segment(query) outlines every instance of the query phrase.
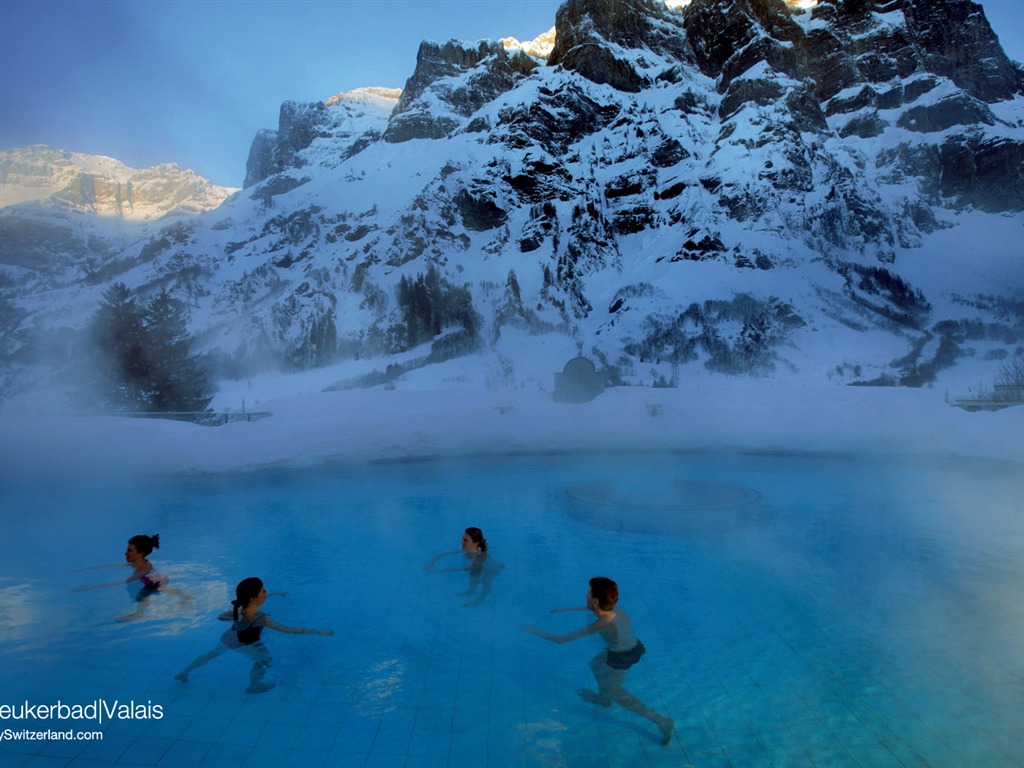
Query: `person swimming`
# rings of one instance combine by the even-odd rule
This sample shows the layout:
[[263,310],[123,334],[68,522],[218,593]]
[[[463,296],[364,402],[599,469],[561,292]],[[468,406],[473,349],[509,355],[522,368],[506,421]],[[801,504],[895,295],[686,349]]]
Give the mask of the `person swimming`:
[[596,621],[576,631],[562,635],[550,633],[531,626],[523,627],[525,631],[560,644],[597,633],[607,643],[607,647],[591,659],[589,665],[598,687],[597,693],[585,689],[578,692],[585,701],[609,708],[615,703],[638,714],[657,725],[661,733],[661,745],[669,745],[674,728],[674,721],[651,710],[637,697],[623,688],[627,671],[644,655],[646,649],[636,635],[631,619],[621,608],[617,608],[619,592],[617,583],[603,576],[590,579],[584,606],[551,609],[551,613],[579,610],[592,612],[596,617]]
[[156,549],[160,548],[160,534],[149,536],[140,534],[130,538],[124,555],[125,564],[133,568],[132,574],[124,579],[97,585],[78,587],[73,591],[80,591],[132,584],[138,582],[140,587],[133,597],[138,606],[132,613],[116,618],[119,623],[142,617],[144,609],[153,595],[160,591],[178,596],[184,603],[192,598],[180,590],[172,589],[167,586],[170,580],[166,575],[157,572],[148,557]]
[[316,634],[329,636],[334,634],[333,630],[320,630],[290,627],[281,624],[260,610],[269,595],[261,579],[253,576],[240,581],[236,588],[236,598],[232,602],[233,610],[220,614],[219,619],[232,622],[231,627],[223,633],[218,644],[211,650],[195,659],[184,669],[175,675],[175,679],[184,683],[188,682],[190,672],[230,650],[238,651],[250,657],[253,662],[250,672],[250,683],[246,690],[250,693],[262,693],[274,687],[275,683],[264,681],[264,677],[272,662],[272,657],[262,639],[263,630],[268,629],[291,634]]
[[[488,555],[488,544],[481,529],[477,527],[465,528],[461,541],[461,548],[436,555],[424,566],[424,570],[436,573],[453,572],[468,572],[470,582],[468,590],[459,594],[463,596],[472,596],[480,589],[479,596],[463,605],[470,606],[481,604],[490,592],[495,578],[505,566]],[[443,558],[461,553],[467,562],[464,567],[434,568],[435,564]]]

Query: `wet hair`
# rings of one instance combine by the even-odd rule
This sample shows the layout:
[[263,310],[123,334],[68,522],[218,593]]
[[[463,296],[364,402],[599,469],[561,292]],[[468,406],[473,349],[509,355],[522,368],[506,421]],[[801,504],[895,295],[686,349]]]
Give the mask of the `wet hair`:
[[237,622],[239,610],[245,608],[250,603],[252,599],[256,598],[264,587],[262,580],[257,577],[249,577],[240,581],[236,587],[236,599],[232,601],[233,609],[233,617]]
[[160,545],[160,541],[159,534],[154,534],[153,536],[137,535],[130,538],[128,542],[129,545],[134,545],[137,551],[145,557],[152,553],[153,549],[159,549]]
[[470,537],[473,542],[477,544],[480,551],[485,552],[487,551],[487,541],[483,536],[482,529],[475,527],[470,527],[465,529],[465,533]]
[[596,599],[600,608],[607,611],[613,609],[617,603],[619,595],[618,584],[614,581],[605,577],[590,578],[589,583],[591,591],[591,596]]

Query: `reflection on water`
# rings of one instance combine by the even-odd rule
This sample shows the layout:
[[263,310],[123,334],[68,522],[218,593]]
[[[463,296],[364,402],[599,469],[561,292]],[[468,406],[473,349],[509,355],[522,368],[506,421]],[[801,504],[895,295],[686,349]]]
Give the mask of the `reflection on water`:
[[[41,493],[7,484],[0,495],[4,510],[17,510],[0,545],[0,701],[152,700],[169,713],[162,721],[108,723],[102,744],[0,744],[0,757],[116,762],[135,743],[153,745],[156,765],[326,764],[443,765],[456,754],[475,765],[572,764],[573,759],[629,766],[668,760],[699,765],[1024,765],[1017,731],[1024,716],[1024,517],[1024,475],[1017,466],[953,459],[878,460],[835,457],[650,455],[529,458],[334,469],[299,475],[229,476]],[[624,710],[589,706],[574,693],[591,683],[587,664],[597,641],[552,646],[520,631],[555,606],[579,604],[591,575],[613,576],[649,653],[630,673],[630,690],[677,721],[676,740],[664,749],[646,724]],[[333,627],[334,638],[265,633],[274,658],[274,691],[246,697],[247,663],[233,657],[182,685],[172,674],[216,641],[236,582],[254,574],[285,597],[274,597],[263,609],[285,625]],[[72,593],[91,579],[75,570],[118,557],[130,534],[159,530],[163,546],[151,559],[192,601],[153,599],[140,620],[116,624],[134,605],[124,588]],[[466,575],[422,572],[431,554],[449,549],[467,525],[481,526],[502,569],[483,603],[465,607]],[[566,632],[587,621],[584,613],[557,618]],[[53,553],[55,531],[61,541],[59,566],[39,554]],[[255,724],[259,742],[238,738]]]
[[12,579],[1,579],[0,584],[0,643],[9,644],[16,648],[30,636],[28,629],[37,624],[43,607],[32,602],[33,591],[30,584],[12,582]]

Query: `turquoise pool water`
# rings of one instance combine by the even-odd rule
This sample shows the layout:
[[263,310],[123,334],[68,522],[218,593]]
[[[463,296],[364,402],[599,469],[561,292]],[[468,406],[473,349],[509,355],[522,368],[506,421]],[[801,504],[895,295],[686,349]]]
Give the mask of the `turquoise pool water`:
[[[0,562],[0,706],[135,702],[144,716],[96,723],[0,718],[0,731],[96,731],[102,739],[0,741],[0,766],[843,766],[1024,766],[1020,726],[1024,719],[1024,472],[1016,465],[967,459],[655,455],[555,456],[334,467],[316,472],[226,476],[171,481],[78,483],[71,489],[5,480],[0,495],[5,521]],[[579,699],[576,690],[593,685],[587,662],[602,645],[592,637],[559,646],[520,631],[527,624],[565,633],[585,623],[585,613],[548,614],[550,607],[580,604],[591,575],[614,577],[648,653],[629,673],[627,687],[655,710],[675,718],[676,736],[665,748],[652,724],[621,708],[603,709]],[[270,598],[264,610],[285,624],[336,630],[333,638],[265,632],[277,688],[259,695],[246,694],[248,659],[227,653],[178,683],[173,674],[217,643],[235,582],[252,574],[288,596]],[[160,532],[164,546],[151,559],[191,601],[158,595],[138,622],[114,622],[135,607],[124,587],[76,593],[74,587],[106,581],[118,571],[77,569],[120,560],[130,534]],[[432,554],[457,548],[463,527],[481,526],[503,568],[483,605],[464,607],[465,574],[422,571]]]

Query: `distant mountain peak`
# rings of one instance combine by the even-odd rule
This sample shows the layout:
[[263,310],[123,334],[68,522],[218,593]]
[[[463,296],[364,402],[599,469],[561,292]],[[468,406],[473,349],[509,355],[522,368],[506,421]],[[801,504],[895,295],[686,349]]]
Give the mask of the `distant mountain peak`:
[[71,152],[40,144],[0,151],[0,208],[33,202],[80,212],[135,221],[155,220],[172,213],[197,213],[215,208],[236,190],[216,185],[175,163],[166,163],[143,169],[131,168],[115,158]]
[[514,37],[508,37],[500,38],[499,42],[509,51],[521,51],[536,58],[547,59],[555,46],[556,28],[552,28],[546,32],[529,41],[520,41]]
[[326,106],[334,106],[344,102],[357,102],[389,109],[393,108],[403,92],[400,88],[395,88],[376,86],[356,88],[346,92],[342,92],[324,101]]

